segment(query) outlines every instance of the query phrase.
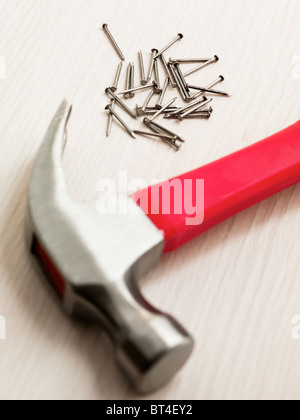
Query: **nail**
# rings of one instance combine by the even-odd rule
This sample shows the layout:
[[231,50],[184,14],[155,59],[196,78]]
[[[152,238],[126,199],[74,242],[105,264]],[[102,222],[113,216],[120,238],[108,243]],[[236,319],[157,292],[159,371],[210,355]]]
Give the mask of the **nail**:
[[161,109],[164,99],[165,96],[169,85],[170,80],[168,76],[165,81],[164,85],[162,89],[162,93],[161,93],[159,101],[157,105],[156,106],[157,109]]
[[118,95],[128,94],[145,90],[151,88],[156,88],[156,82],[151,82],[153,83],[143,86],[126,90],[118,93]]
[[182,120],[189,115],[195,111],[197,111],[204,106],[211,102],[212,102],[213,99],[207,99],[199,108],[198,104],[189,109],[184,113],[182,114],[178,114],[178,118],[181,120]]
[[[213,87],[219,83],[223,82],[225,79],[221,74],[218,79],[217,79],[206,87],[208,89],[212,88]],[[194,95],[192,99],[194,100],[198,98],[198,97],[203,95],[203,93],[205,92],[201,91],[199,92],[195,95]]]
[[129,92],[130,98],[134,98],[135,97],[134,88],[134,81],[135,71],[135,67],[134,63],[131,63],[130,78],[130,84],[129,89],[131,90],[130,94]]
[[145,74],[145,70],[143,56],[141,49],[140,51],[139,49],[138,54],[140,67],[141,81],[141,85],[143,86],[147,84],[147,82]]
[[160,83],[160,79],[158,66],[158,62],[156,59],[154,62],[154,70],[156,85],[156,94],[160,94],[162,93],[162,89]]
[[168,137],[165,132],[163,132],[150,123],[144,120],[145,125],[151,130],[155,133],[159,135],[162,140],[177,151],[179,151],[181,147],[181,145],[180,145],[176,142],[177,138],[175,139],[173,136],[171,139],[165,138]]
[[114,38],[111,33],[109,29],[108,28],[108,24],[103,24],[102,28],[110,40],[115,49],[122,61],[125,61],[125,58],[122,52]]
[[177,138],[179,141],[184,142],[186,141],[184,140],[183,140],[181,136],[180,136],[168,129],[164,127],[153,121],[150,121],[150,119],[146,117],[144,120],[144,123],[147,125],[152,126],[162,131],[163,132],[168,134],[172,136]]
[[152,122],[160,115],[170,106],[177,100],[177,98],[173,98],[170,102],[167,103],[164,107],[157,111],[154,115],[150,120]]
[[130,109],[127,106],[119,97],[112,92],[110,88],[109,88],[104,91],[112,97],[112,98],[116,100],[116,104],[117,103],[133,118],[136,119],[137,117],[135,113]]
[[114,92],[116,92],[118,87],[119,82],[122,69],[123,63],[121,62],[118,66],[115,78],[112,86],[111,89]]
[[[110,112],[108,117],[107,132],[107,137],[109,137],[111,133],[113,118],[113,114],[111,113]],[[115,106],[115,102],[117,102],[113,99],[111,99],[111,107],[113,110]]]
[[157,58],[162,54],[174,44],[178,41],[182,39],[184,36],[180,33],[173,39],[175,40],[173,40],[168,44],[161,50],[159,51],[155,57],[156,58]]
[[216,90],[207,88],[200,87],[192,85],[188,85],[189,88],[192,89],[201,91],[201,92],[214,94],[228,97],[230,96],[229,94],[223,91]]
[[156,111],[157,110],[149,111],[143,111],[143,108],[138,106],[137,104],[136,109],[136,115],[139,117],[147,115],[153,115]]
[[215,56],[206,62],[192,69],[184,74],[184,77],[186,77],[211,64],[215,62],[219,61],[219,57],[217,56]]
[[[146,111],[154,111],[156,112],[157,110],[156,105],[154,106],[148,106],[146,109]],[[176,106],[170,106],[172,107],[167,107],[169,108],[165,111],[172,110],[176,110],[180,108]]]
[[184,59],[175,59],[171,58],[168,60],[172,63],[180,63],[184,64],[189,63],[202,63],[206,62],[210,60],[209,58],[203,59],[196,59],[192,58]]
[[[155,107],[150,107],[145,109],[145,111],[143,111],[143,108],[138,106],[136,108],[136,112],[137,116],[150,116],[154,115],[157,111],[156,105]],[[165,114],[170,113],[172,113],[178,109],[178,107],[168,107],[164,112]]]
[[178,87],[177,82],[176,76],[175,75],[174,68],[172,63],[170,63],[166,66],[168,66],[170,74],[171,74],[171,84],[173,88],[174,88]]
[[187,89],[187,83],[183,74],[181,70],[181,67],[179,63],[175,63],[174,66],[176,69],[180,78],[181,78],[183,84],[186,89]]
[[181,68],[179,63],[177,63],[173,65],[176,69],[179,77],[182,83],[187,99],[187,100],[191,100],[192,98],[189,90],[188,87],[187,83],[183,74],[181,70]]
[[198,112],[198,110],[197,109],[194,113],[194,114],[199,113],[207,113],[207,112],[211,114],[213,114],[213,109],[212,107],[204,109],[202,108],[204,107],[200,107]]
[[153,132],[151,133],[143,131],[135,130],[134,133],[138,135],[150,136],[153,137],[169,139],[170,140],[174,141],[177,140],[173,137],[168,136],[161,133],[155,133]]
[[206,103],[207,100],[208,99],[203,97],[203,98],[197,100],[185,106],[180,108],[168,116],[165,117],[168,118],[172,115],[177,115],[183,112],[184,112],[194,106],[198,105],[200,107],[201,104]]
[[164,55],[162,54],[161,53],[160,57],[162,64],[165,70],[166,74],[168,77],[170,81],[172,88],[176,88],[177,86],[176,82],[171,72],[167,63]]
[[129,99],[130,97],[130,95],[128,91],[130,88],[131,71],[131,64],[128,64],[126,76],[125,87],[126,90],[124,94],[124,99]]
[[175,65],[170,65],[170,69],[171,67],[177,84],[177,86],[179,90],[183,100],[186,101],[188,98],[185,90],[179,75],[178,76],[177,69],[173,66]]
[[190,92],[186,87],[186,82],[178,64],[177,65],[173,65],[174,69],[174,73],[176,77],[177,83],[180,88],[182,92],[183,98],[185,102],[189,102],[193,100],[192,99]]
[[152,49],[152,56],[149,70],[147,80],[148,84],[149,82],[150,84],[151,80],[153,74],[155,63],[155,56],[158,51],[157,49]]
[[142,109],[143,111],[144,113],[146,109],[155,93],[155,89],[153,89],[148,96]]
[[110,112],[121,124],[130,135],[132,137],[135,139],[136,139],[136,137],[134,133],[122,119],[114,110],[109,104],[105,109],[110,111]]
[[182,146],[177,144],[177,140],[181,142],[185,142],[184,141],[182,138],[175,134],[170,134],[160,128],[159,129],[155,123],[151,123],[149,119],[145,118],[144,121],[143,121],[146,126],[155,133],[160,134],[162,134],[164,137],[167,133],[167,135],[172,135],[170,136],[174,139],[170,140],[165,140],[166,142],[177,150],[179,150],[181,147]]
[[[203,111],[205,112],[195,112],[185,117],[185,119],[209,119],[211,117],[212,113],[207,111]],[[176,119],[180,120],[180,119],[179,115],[173,115],[175,116],[171,116],[170,119]]]

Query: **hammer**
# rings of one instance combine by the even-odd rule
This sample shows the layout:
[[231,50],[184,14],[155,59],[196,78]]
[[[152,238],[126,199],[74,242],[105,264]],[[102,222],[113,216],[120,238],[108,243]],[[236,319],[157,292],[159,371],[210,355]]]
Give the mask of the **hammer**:
[[[114,214],[98,215],[95,203],[83,204],[74,201],[68,194],[62,168],[61,158],[66,142],[66,128],[73,107],[65,100],[58,110],[46,134],[35,163],[28,192],[28,243],[38,267],[63,308],[68,315],[83,317],[102,325],[114,343],[117,363],[135,389],[143,393],[152,392],[167,383],[187,361],[193,349],[193,339],[174,318],[156,309],[145,300],[138,287],[138,280],[159,261],[163,253],[175,250],[187,242],[226,219],[276,193],[300,181],[300,122],[261,142],[187,174],[139,192],[131,197],[121,193],[117,201],[127,208],[127,214]],[[184,207],[178,212],[179,204],[198,195],[199,180],[205,180],[204,202],[200,209],[196,206],[192,212]],[[183,186],[171,196],[166,187],[176,182]],[[169,203],[169,211],[165,213],[162,202],[166,199]]]

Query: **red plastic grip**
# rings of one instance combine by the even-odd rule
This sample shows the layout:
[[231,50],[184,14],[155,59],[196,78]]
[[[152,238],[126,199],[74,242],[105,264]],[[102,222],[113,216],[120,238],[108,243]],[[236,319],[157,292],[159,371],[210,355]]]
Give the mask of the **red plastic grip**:
[[[165,240],[165,253],[174,250],[221,222],[280,191],[293,185],[300,181],[300,121],[289,128],[258,143],[215,162],[181,176],[173,179],[181,181],[182,189],[177,189],[176,193],[171,189],[170,197],[162,197],[168,190],[167,183],[159,184],[136,193],[133,197],[145,212],[158,229],[164,232]],[[179,215],[178,210],[187,197],[197,203],[196,197],[199,192],[199,184],[197,190],[197,180],[204,180],[204,203],[191,214],[185,211],[185,205]],[[203,223],[195,225],[186,224],[189,219],[196,218],[204,209],[204,218]],[[162,198],[169,200],[170,210],[166,213]]]

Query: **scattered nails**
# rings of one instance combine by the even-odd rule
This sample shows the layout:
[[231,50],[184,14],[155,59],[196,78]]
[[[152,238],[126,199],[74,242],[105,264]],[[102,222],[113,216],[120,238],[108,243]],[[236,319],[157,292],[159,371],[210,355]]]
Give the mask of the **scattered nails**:
[[121,124],[130,135],[131,136],[135,139],[136,139],[136,137],[134,133],[129,127],[123,120],[115,111],[112,107],[111,105],[107,105],[105,109],[110,111],[110,112]]
[[106,91],[106,93],[112,97],[114,100],[115,98],[116,103],[118,103],[132,118],[136,119],[137,117],[135,113],[130,109],[127,106],[118,96],[114,94],[110,88],[107,88]]
[[[220,76],[206,87],[201,83],[189,84],[186,78],[215,62],[220,61],[218,56],[209,59],[199,58],[180,58],[176,59],[170,58],[168,63],[163,53],[184,37],[179,34],[161,50],[153,49],[147,77],[145,71],[144,58],[141,50],[138,51],[138,61],[140,72],[140,86],[135,86],[135,65],[132,61],[128,66],[126,75],[125,90],[118,91],[119,84],[123,63],[119,63],[114,80],[113,85],[104,91],[111,97],[111,104],[104,108],[109,112],[107,126],[107,138],[111,135],[113,121],[117,120],[132,138],[136,138],[136,135],[140,135],[159,138],[177,151],[186,140],[168,128],[159,124],[155,120],[162,115],[166,119],[179,121],[197,119],[210,119],[214,109],[205,107],[214,100],[205,97],[211,95],[229,97],[230,95],[222,90],[213,89],[216,85],[224,81],[224,77]],[[120,106],[125,112],[133,118],[144,117],[143,121],[150,131],[132,130],[123,120],[115,110],[116,105]],[[125,99],[134,98],[136,93],[151,89],[143,106],[137,105],[134,111],[122,101],[119,96],[123,95]],[[176,103],[177,98],[172,99],[164,105],[163,104],[169,88],[176,88],[186,105]],[[104,23],[103,28],[123,62],[125,59],[118,45],[109,30],[108,25]],[[193,63],[199,65],[183,73],[183,66]],[[161,78],[159,60],[165,73],[163,87],[160,82]],[[160,94],[157,104],[149,104],[155,94]],[[192,90],[197,91],[195,95],[191,95]]]

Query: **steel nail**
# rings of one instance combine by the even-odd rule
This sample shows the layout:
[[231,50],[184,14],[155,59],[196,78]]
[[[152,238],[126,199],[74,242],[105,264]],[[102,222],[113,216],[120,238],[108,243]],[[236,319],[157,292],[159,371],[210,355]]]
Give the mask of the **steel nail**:
[[165,70],[166,74],[170,80],[170,85],[171,83],[172,88],[176,88],[177,86],[175,79],[167,63],[164,55],[162,54],[161,53],[160,57],[162,64]]
[[[156,105],[155,107],[147,107],[144,111],[142,107],[139,107],[137,104],[136,108],[136,112],[137,116],[144,116],[148,115],[149,116],[154,115],[157,111]],[[178,109],[178,107],[170,107],[165,110],[164,109],[164,114],[172,113]]]
[[177,100],[177,98],[173,98],[173,99],[166,104],[166,105],[156,112],[152,118],[149,120],[152,122],[160,115]]
[[184,76],[181,70],[180,64],[178,63],[174,63],[174,66],[176,69],[180,78],[181,79],[183,84],[186,89],[187,89],[187,81],[186,81]]
[[165,81],[164,85],[162,89],[162,93],[161,93],[159,101],[157,105],[156,106],[157,109],[161,109],[163,104],[164,98],[166,94],[170,81],[169,77],[167,77]]
[[226,92],[212,89],[200,87],[193,85],[188,85],[189,88],[194,90],[198,90],[205,93],[209,93],[218,95],[223,96],[229,97],[230,95],[227,93]]
[[198,104],[189,109],[184,113],[180,114],[178,114],[178,118],[181,120],[182,120],[189,115],[195,111],[197,111],[204,106],[211,102],[212,102],[213,99],[207,99],[199,108]]
[[125,58],[121,50],[111,33],[109,29],[108,28],[108,24],[103,24],[102,28],[108,37],[115,49],[122,61],[125,61]]
[[155,89],[153,89],[148,96],[142,109],[143,111],[144,113],[151,100],[155,94]]
[[134,63],[131,63],[130,78],[130,87],[129,87],[131,91],[129,94],[131,99],[135,97],[134,88],[135,69],[135,67]]
[[213,114],[213,109],[212,107],[203,109],[202,105],[200,108],[193,112],[193,114],[200,113],[208,113]]
[[184,59],[176,59],[170,58],[169,61],[173,63],[180,63],[184,64],[189,63],[202,63],[206,62],[210,60],[210,58],[202,59],[196,59],[192,58]]
[[170,68],[172,68],[173,74],[175,78],[177,85],[177,86],[184,101],[188,100],[188,98],[182,82],[179,75],[178,76],[177,69],[173,66],[175,65],[170,65]]
[[167,134],[174,138],[174,140],[178,140],[182,142],[185,142],[181,137],[176,134],[171,132],[158,124],[154,123],[156,122],[151,122],[149,118],[147,117],[145,117],[143,121],[144,124],[148,126],[148,128],[152,130],[154,132],[162,134]]
[[219,61],[219,57],[217,56],[215,56],[206,62],[192,69],[184,74],[184,77],[186,77],[196,72],[213,63]]
[[166,137],[166,133],[159,129],[149,122],[148,122],[144,120],[144,124],[151,130],[155,133],[157,133],[163,141],[173,148],[177,151],[179,151],[181,147],[181,145],[178,145],[175,138],[167,139]]
[[[185,119],[209,119],[211,116],[213,114],[207,111],[206,111],[204,112],[195,112],[185,117]],[[178,115],[174,115],[169,118],[171,119],[176,119],[180,120],[180,116]]]
[[[225,79],[221,74],[218,79],[217,79],[206,87],[208,89],[212,88],[213,87],[219,83],[223,82]],[[194,95],[192,99],[194,100],[203,95],[204,92],[203,91],[199,91],[196,95]]]
[[111,106],[112,105],[107,105],[105,109],[110,111],[110,112],[121,124],[130,135],[132,137],[135,139],[136,139],[136,137],[134,133],[129,127],[123,120],[115,111]]
[[152,49],[152,56],[149,70],[147,79],[147,83],[150,83],[151,81],[152,76],[153,74],[155,63],[155,56],[158,51],[157,49]]
[[158,129],[170,135],[175,137],[182,142],[185,142],[185,140],[183,140],[181,136],[180,136],[168,129],[153,121],[150,121],[150,119],[146,117],[144,120],[144,123],[147,125],[153,126]]
[[126,90],[118,93],[118,95],[128,94],[136,92],[143,91],[150,88],[156,88],[156,82],[152,82],[152,83],[147,85],[131,89]]
[[147,82],[145,72],[145,68],[144,64],[143,55],[141,50],[139,50],[138,53],[140,67],[141,81],[141,85],[143,86],[147,84]]
[[173,88],[177,88],[178,87],[177,80],[175,73],[174,68],[172,63],[170,63],[166,66],[168,66],[169,71],[171,75],[171,84]]
[[118,66],[115,78],[112,86],[111,89],[114,92],[116,92],[118,87],[119,82],[122,69],[123,63],[121,62]]
[[[110,112],[108,117],[107,132],[107,137],[109,137],[111,133],[113,118],[113,114],[111,113]],[[111,107],[114,111],[115,103],[116,103],[115,99],[111,99]]]
[[158,66],[158,62],[156,59],[154,63],[154,67],[155,81],[157,86],[156,87],[156,94],[160,94],[162,93],[162,89],[160,83],[160,79]]
[[168,116],[168,118],[172,115],[177,115],[193,107],[194,106],[198,105],[198,107],[200,107],[202,103],[203,104],[207,103],[207,98],[203,97],[203,98],[196,100],[189,104],[183,107],[179,108],[175,111],[166,117],[167,118]]
[[119,97],[112,92],[110,88],[108,88],[104,91],[108,94],[117,101],[115,102],[118,103],[132,118],[136,119],[137,117],[137,115],[130,109],[127,106]]
[[192,98],[189,90],[188,85],[183,74],[181,70],[180,64],[178,63],[177,63],[173,65],[176,69],[179,77],[182,83],[182,85],[186,94],[186,100],[191,100]]
[[178,41],[182,39],[184,37],[183,34],[179,33],[174,39],[161,50],[156,54],[155,58],[157,58],[162,54],[174,44]]
[[163,138],[168,139],[174,141],[176,140],[176,138],[165,135],[161,133],[156,133],[152,132],[152,133],[147,132],[138,130],[135,130],[134,133],[138,135],[142,135],[154,137]]
[[[176,106],[170,106],[172,107],[168,107],[165,111],[166,112],[172,110],[174,111],[180,108]],[[150,111],[153,110],[157,111],[157,110],[156,106],[148,106],[146,109],[146,111]]]
[[200,66],[195,67],[191,70],[190,70],[185,73],[184,72],[184,77],[190,76],[191,74],[196,73],[196,71],[200,70],[207,66],[208,66],[213,63],[217,63],[215,62],[219,61],[219,58],[216,54],[214,57],[207,61],[205,62],[207,63],[200,64]]
[[131,70],[131,64],[128,64],[126,76],[125,87],[126,90],[123,92],[124,96],[124,99],[129,99],[130,97],[129,91],[130,89]]

